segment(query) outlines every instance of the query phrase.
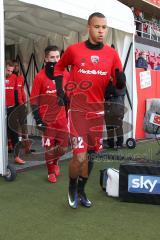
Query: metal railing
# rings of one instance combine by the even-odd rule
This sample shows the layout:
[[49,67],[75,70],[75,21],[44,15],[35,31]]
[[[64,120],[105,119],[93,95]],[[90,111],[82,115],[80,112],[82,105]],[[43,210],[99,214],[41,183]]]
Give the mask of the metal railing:
[[142,22],[142,21],[135,20],[136,28],[137,35],[143,37],[141,38],[145,38],[156,42],[160,42],[160,30],[156,29],[158,30],[154,29],[153,25],[149,22],[145,21]]

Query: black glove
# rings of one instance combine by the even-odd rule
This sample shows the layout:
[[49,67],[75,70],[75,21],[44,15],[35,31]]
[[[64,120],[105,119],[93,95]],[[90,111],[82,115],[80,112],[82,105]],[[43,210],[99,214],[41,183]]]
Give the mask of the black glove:
[[64,103],[65,106],[69,106],[70,102],[70,101],[67,95],[66,94],[65,92],[64,97],[63,99]]
[[126,77],[124,72],[120,71],[118,70],[120,69],[116,69],[115,71],[116,83],[116,87],[119,89],[121,89],[125,87],[126,85]]
[[57,62],[46,62],[45,68],[45,72],[48,78],[52,80],[54,79],[54,67],[56,63]]
[[33,115],[36,122],[37,128],[42,131],[44,131],[46,127],[45,123],[44,123],[39,115],[38,108],[38,106],[34,105],[31,106]]
[[61,96],[57,96],[58,100],[58,105],[61,106],[68,106],[70,103],[70,101],[68,97],[64,92],[64,91],[59,95]]
[[59,97],[56,98],[58,99],[57,102],[59,106],[64,106],[65,105],[64,102],[63,98]]
[[36,121],[37,129],[41,131],[45,131],[46,126],[44,122],[40,119],[39,119]]
[[14,90],[14,96],[15,102],[15,106],[18,106],[19,105],[18,94],[18,90]]
[[65,93],[64,92],[62,85],[63,80],[63,76],[56,76],[58,77],[54,77],[55,82],[56,84],[56,88],[58,101],[58,105],[60,106],[64,106],[65,105],[64,100]]
[[106,88],[105,92],[105,96],[104,97],[106,101],[111,99],[112,97],[116,95],[116,93],[115,86],[114,86],[112,81],[109,81],[109,82]]

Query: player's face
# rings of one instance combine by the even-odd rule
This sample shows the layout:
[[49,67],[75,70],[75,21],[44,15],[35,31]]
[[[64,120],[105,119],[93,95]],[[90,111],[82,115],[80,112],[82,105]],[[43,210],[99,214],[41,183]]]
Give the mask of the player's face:
[[46,57],[45,60],[47,62],[58,62],[60,59],[60,55],[59,51],[50,51]]
[[19,67],[18,63],[14,63],[14,72],[18,73],[19,71]]
[[93,17],[91,20],[89,26],[88,24],[89,39],[92,44],[95,44],[103,42],[104,40],[107,29],[106,20],[105,18]]
[[6,68],[6,77],[10,77],[8,76],[12,75],[14,68],[14,66],[11,66],[7,65]]

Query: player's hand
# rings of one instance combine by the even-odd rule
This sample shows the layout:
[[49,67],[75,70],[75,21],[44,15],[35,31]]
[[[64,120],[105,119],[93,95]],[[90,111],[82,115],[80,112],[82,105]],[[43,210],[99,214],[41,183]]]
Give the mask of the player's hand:
[[116,87],[119,89],[121,89],[125,87],[126,85],[126,77],[124,72],[123,71],[119,71],[119,69],[117,69],[115,70],[116,82]]
[[62,89],[57,89],[57,95],[58,105],[60,106],[64,106],[65,105],[64,100],[64,95],[65,97],[64,90]]
[[115,96],[115,86],[114,86],[112,81],[109,81],[109,82],[105,90],[105,96],[104,94],[105,100],[110,100],[112,96]]
[[46,127],[45,123],[40,119],[39,118],[36,122],[37,129],[41,131],[45,131]]
[[65,93],[63,98],[64,104],[65,106],[69,106],[70,102],[70,99],[69,98]]
[[59,106],[64,106],[65,104],[64,103],[64,99],[63,98],[58,96],[57,98],[57,102]]

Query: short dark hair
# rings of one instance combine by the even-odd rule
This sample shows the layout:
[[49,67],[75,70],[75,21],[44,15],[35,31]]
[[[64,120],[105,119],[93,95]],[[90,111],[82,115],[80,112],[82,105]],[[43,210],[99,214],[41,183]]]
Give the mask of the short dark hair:
[[90,23],[92,18],[94,17],[105,18],[105,15],[99,12],[95,12],[91,14],[88,19],[88,26]]
[[46,56],[50,53],[48,52],[55,51],[59,51],[60,53],[60,49],[55,45],[49,45],[51,46],[47,46],[45,49],[45,56]]
[[18,65],[19,67],[19,64],[17,60],[15,59],[12,60],[12,61],[14,65]]

